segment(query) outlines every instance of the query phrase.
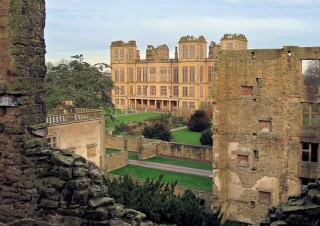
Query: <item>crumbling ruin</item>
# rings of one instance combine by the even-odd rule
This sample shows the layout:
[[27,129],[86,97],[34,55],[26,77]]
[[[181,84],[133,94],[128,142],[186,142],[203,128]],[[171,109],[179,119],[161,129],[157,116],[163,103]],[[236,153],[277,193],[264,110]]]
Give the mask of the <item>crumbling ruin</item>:
[[220,52],[217,59],[213,84],[214,105],[213,109],[214,119],[213,125],[214,139],[214,194],[218,196],[218,202],[213,204],[217,205],[222,204],[222,210],[226,219],[235,220],[255,225],[265,218],[269,208],[286,202],[289,196],[299,194],[301,190],[301,185],[306,184],[319,176],[320,167],[319,158],[320,129],[319,124],[306,123],[319,116],[319,92],[317,87],[310,93],[310,88],[304,85],[302,73],[302,60],[311,59],[320,59],[320,47],[309,47],[286,46],[280,49],[224,51]]
[[126,209],[115,203],[114,199],[107,197],[108,193],[107,187],[104,186],[105,176],[96,166],[77,155],[57,149],[46,147],[46,142],[44,138],[47,134],[45,121],[46,117],[43,95],[43,82],[46,72],[44,55],[45,55],[44,29],[45,23],[45,0],[0,0],[0,225],[22,226],[35,225],[43,226],[64,225],[154,225],[150,222],[144,222],[145,215],[134,210]]

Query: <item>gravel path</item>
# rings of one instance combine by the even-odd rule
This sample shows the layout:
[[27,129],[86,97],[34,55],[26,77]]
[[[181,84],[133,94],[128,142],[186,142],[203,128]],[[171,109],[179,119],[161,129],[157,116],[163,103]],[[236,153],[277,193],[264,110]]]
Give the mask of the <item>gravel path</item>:
[[128,160],[129,164],[141,166],[145,167],[152,168],[160,169],[170,171],[177,172],[202,176],[212,177],[212,171],[199,169],[192,168],[186,167],[178,166],[167,164],[163,164],[159,163],[149,162],[134,160]]

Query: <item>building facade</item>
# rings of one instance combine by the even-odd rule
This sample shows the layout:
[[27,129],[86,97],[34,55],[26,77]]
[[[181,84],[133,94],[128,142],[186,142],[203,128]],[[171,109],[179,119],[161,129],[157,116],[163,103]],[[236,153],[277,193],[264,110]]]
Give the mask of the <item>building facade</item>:
[[230,34],[225,34],[221,40],[220,46],[212,41],[208,49],[206,40],[202,35],[197,38],[190,36],[185,36],[180,38],[178,45],[175,49],[175,56],[172,60],[169,56],[169,49],[166,44],[155,47],[149,44],[146,51],[146,59],[140,60],[140,52],[137,48],[135,41],[130,41],[126,43],[122,41],[116,41],[111,43],[110,51],[112,71],[112,78],[115,83],[115,88],[112,93],[113,101],[117,108],[146,109],[160,110],[169,111],[194,110],[208,106],[210,108],[212,103],[211,96],[211,88],[214,75],[214,66],[216,53],[221,50],[230,50],[234,49],[241,50],[247,49],[247,40],[244,35]]
[[216,63],[216,72],[213,83],[214,94],[213,99],[213,106],[214,172],[214,193],[218,198],[213,205],[222,205],[222,210],[226,219],[233,220],[256,225],[265,218],[269,208],[276,206],[287,201],[290,195],[300,194],[302,186],[315,180],[320,174],[320,158],[319,151],[320,135],[319,86],[306,86],[302,72],[302,61],[310,59],[320,59],[320,47],[308,47],[286,46],[281,49],[252,50],[242,51],[223,51],[218,54],[218,59]]
[[46,122],[49,124],[48,129],[47,141],[50,146],[64,149],[77,154],[85,158],[101,168],[102,169],[106,169],[105,142],[105,120],[104,111],[89,109],[69,108],[71,109],[50,110],[46,118]]

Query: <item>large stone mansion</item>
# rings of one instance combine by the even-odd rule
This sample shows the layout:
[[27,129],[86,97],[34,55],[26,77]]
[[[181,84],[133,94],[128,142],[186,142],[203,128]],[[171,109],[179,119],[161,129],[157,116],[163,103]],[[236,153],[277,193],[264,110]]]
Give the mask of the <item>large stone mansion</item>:
[[210,91],[213,79],[215,59],[218,51],[223,50],[247,50],[247,40],[245,36],[241,34],[226,34],[221,38],[221,42],[218,46],[215,42],[211,42],[209,48],[209,53],[207,53],[207,41],[202,35],[197,38],[190,36],[185,36],[180,38],[178,47],[175,47],[175,55],[173,59],[169,59],[169,49],[166,44],[155,47],[149,44],[147,48],[145,60],[140,59],[140,51],[137,50],[136,41],[130,41],[126,43],[122,41],[115,41],[111,43],[110,49],[112,72],[112,78],[115,83],[115,88],[112,93],[113,101],[117,108],[150,109],[170,111],[180,110],[193,110],[208,106],[210,108],[212,103]]

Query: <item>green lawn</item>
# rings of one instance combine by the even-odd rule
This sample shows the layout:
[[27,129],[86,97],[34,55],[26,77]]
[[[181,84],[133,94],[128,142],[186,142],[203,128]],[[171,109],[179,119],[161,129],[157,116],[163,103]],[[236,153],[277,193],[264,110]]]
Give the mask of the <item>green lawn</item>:
[[122,123],[126,123],[127,124],[140,121],[145,121],[143,120],[149,119],[156,116],[160,115],[160,113],[154,112],[146,112],[144,113],[132,114],[115,117],[115,121],[110,120],[112,119],[107,118],[106,121],[106,127],[113,127],[118,124]]
[[164,178],[163,178],[165,182],[173,182],[177,180],[178,181],[178,185],[195,189],[210,191],[212,190],[212,179],[211,177],[207,177],[199,176],[168,171],[138,166],[132,165],[128,165],[122,168],[111,171],[110,174],[118,175],[122,175],[128,172],[129,172],[129,174],[136,178],[141,179],[153,178],[156,179],[162,174],[164,175]]
[[128,154],[128,159],[133,160],[139,160],[138,157],[138,153],[136,152],[129,151]]
[[201,132],[195,132],[191,131],[187,128],[185,128],[180,130],[174,131],[172,133],[174,143],[175,142],[187,144],[201,145],[200,140]]
[[118,152],[122,151],[120,149],[108,148],[106,148],[106,154],[110,154]]

